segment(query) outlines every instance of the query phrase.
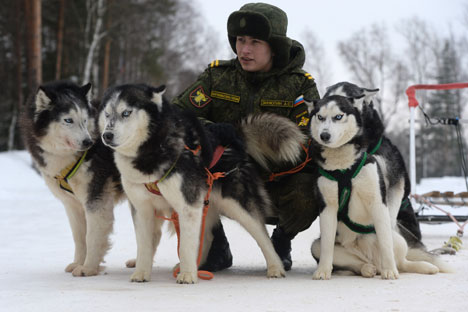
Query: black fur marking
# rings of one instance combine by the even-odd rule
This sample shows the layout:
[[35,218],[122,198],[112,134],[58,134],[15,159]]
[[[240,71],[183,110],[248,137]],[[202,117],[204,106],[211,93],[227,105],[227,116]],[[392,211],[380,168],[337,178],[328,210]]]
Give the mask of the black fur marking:
[[118,193],[123,192],[120,179],[120,174],[115,164],[113,151],[108,147],[103,144],[101,140],[98,140],[89,151],[85,160],[90,162],[89,172],[93,175],[88,187],[88,209],[93,210],[99,209],[99,206],[93,204],[102,199],[104,192],[104,188],[110,183],[114,184],[118,189]]
[[[173,106],[163,99],[162,109],[158,109],[157,105],[151,102],[152,95],[155,89],[145,85],[122,85],[109,90],[104,97],[103,103],[107,102],[116,92],[120,93],[119,98],[130,105],[146,111],[150,119],[148,139],[142,143],[133,162],[134,167],[142,173],[151,174],[159,171],[164,173],[177,160],[176,165],[167,177],[180,172],[183,179],[181,187],[184,198],[189,204],[196,202],[202,194],[207,194],[207,175],[205,169],[210,163],[213,157],[214,148],[218,145],[228,146],[218,163],[212,168],[210,172],[226,172],[236,168],[231,174],[214,182],[214,189],[221,189],[221,194],[225,197],[229,197],[237,201],[248,211],[258,211],[263,215],[268,207],[268,203],[262,195],[260,185],[263,185],[255,168],[244,150],[243,143],[237,136],[234,127],[222,125],[204,127],[192,111],[182,111],[178,106]],[[200,145],[202,150],[196,154],[184,147],[186,146],[193,151]],[[221,127],[224,131],[218,131]]]

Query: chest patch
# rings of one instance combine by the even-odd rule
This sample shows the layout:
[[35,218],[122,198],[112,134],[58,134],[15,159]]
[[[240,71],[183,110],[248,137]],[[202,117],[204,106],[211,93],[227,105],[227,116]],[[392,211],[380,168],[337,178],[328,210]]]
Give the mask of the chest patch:
[[230,94],[218,91],[216,91],[212,90],[210,96],[213,98],[215,98],[232,102],[237,103],[241,102],[240,101],[240,96]]
[[202,86],[200,86],[196,88],[190,93],[189,99],[190,97],[190,101],[196,108],[201,108],[205,106],[210,102],[213,100],[207,95],[206,94]]
[[270,100],[262,99],[260,104],[262,107],[266,107],[266,106],[271,107],[275,107],[292,108],[294,104],[294,102],[293,101],[281,100]]

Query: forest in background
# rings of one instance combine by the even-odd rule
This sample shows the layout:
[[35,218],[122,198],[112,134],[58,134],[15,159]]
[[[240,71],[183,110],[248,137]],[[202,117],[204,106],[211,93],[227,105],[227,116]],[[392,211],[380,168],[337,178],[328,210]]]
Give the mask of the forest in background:
[[[94,97],[99,98],[107,87],[115,84],[141,82],[157,85],[164,84],[168,86],[167,96],[171,98],[190,84],[228,43],[220,40],[203,22],[203,17],[190,0],[19,0],[1,2],[0,13],[0,77],[3,91],[0,95],[0,151],[22,148],[17,128],[18,113],[29,95],[43,82],[61,79],[68,79],[80,83],[92,82]],[[460,24],[464,28],[462,32],[434,28],[429,22],[415,18],[401,21],[398,25],[372,24],[338,42],[336,47],[343,62],[353,78],[352,82],[365,87],[381,89],[373,102],[387,128],[387,133],[406,158],[408,154],[408,124],[398,111],[407,110],[405,90],[410,84],[430,84],[468,81],[468,4],[463,7]],[[420,177],[433,176],[460,175],[461,154],[454,126],[431,125],[421,120],[417,138],[418,152],[417,164]],[[436,118],[459,117],[467,119],[468,91],[444,91],[418,93],[422,109],[430,116]],[[331,81],[332,73],[327,58],[327,54],[317,33],[305,28],[301,41],[306,49],[307,59],[305,69],[313,74],[323,95],[324,87],[339,81]],[[393,46],[391,36],[395,32],[405,44],[405,49],[397,52]],[[463,139],[466,146],[466,130]]]

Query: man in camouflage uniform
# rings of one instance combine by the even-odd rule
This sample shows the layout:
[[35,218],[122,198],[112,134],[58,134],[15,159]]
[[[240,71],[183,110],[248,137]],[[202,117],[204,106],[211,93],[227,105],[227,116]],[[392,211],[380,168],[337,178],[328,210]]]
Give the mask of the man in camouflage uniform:
[[[313,77],[301,69],[305,61],[305,53],[301,44],[287,37],[287,15],[280,8],[264,3],[251,3],[245,5],[230,15],[227,23],[229,43],[238,58],[226,61],[214,61],[209,66],[190,87],[174,99],[174,103],[185,109],[193,110],[199,118],[209,123],[223,123],[236,124],[244,117],[252,113],[269,112],[281,115],[289,118],[306,131],[309,120],[304,98],[309,101],[320,98]],[[272,239],[275,249],[282,260],[286,270],[290,270],[292,263],[290,253],[292,240],[296,234],[308,228],[318,215],[311,187],[316,178],[309,169],[280,178],[265,184],[273,202],[277,218],[266,222],[278,225],[273,233]],[[206,263],[201,268],[212,271],[221,270],[232,265],[232,257],[221,223],[213,230],[214,238]]]

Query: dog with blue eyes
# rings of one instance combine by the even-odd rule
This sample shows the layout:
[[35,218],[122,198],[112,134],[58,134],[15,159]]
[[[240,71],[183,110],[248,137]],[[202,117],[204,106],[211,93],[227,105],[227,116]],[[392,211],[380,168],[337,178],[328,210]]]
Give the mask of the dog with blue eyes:
[[366,109],[365,94],[348,97],[338,95],[331,95],[309,104],[310,117],[311,152],[318,165],[320,174],[314,190],[319,201],[320,211],[320,238],[314,241],[311,248],[313,257],[317,260],[318,266],[313,275],[314,279],[322,280],[330,279],[333,269],[348,270],[364,277],[373,277],[379,274],[382,279],[397,279],[400,272],[427,274],[450,271],[440,259],[421,248],[409,248],[405,240],[396,228],[397,215],[405,192],[405,183],[404,174],[391,163],[370,151],[372,131],[365,131],[368,120],[362,110]]

